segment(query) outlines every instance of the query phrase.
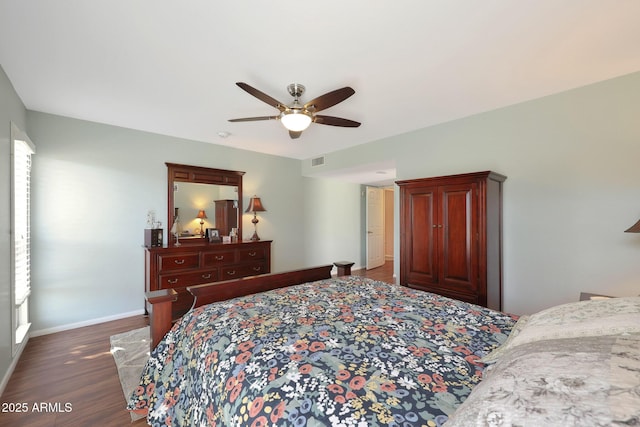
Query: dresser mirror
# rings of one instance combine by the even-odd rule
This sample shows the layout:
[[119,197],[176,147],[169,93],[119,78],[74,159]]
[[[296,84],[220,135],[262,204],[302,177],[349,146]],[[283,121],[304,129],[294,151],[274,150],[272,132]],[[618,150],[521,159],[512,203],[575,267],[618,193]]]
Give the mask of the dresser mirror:
[[177,229],[179,233],[179,244],[200,244],[210,241],[204,237],[207,229],[216,229],[219,236],[228,236],[234,227],[237,231],[237,236],[242,236],[242,178],[245,172],[210,168],[170,163],[166,163],[168,180],[168,215],[169,226],[168,246],[175,246],[176,238],[171,232],[176,216],[178,217]]

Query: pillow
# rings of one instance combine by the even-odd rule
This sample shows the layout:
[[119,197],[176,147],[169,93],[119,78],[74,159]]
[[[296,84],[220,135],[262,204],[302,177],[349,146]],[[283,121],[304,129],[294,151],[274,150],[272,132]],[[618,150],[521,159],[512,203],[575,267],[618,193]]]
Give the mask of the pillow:
[[625,297],[605,299],[591,300],[569,303],[552,307],[529,316],[521,316],[526,320],[518,321],[506,342],[495,350],[484,357],[482,361],[488,363],[494,362],[509,349],[529,342],[577,337],[587,337],[613,335],[625,333],[640,333],[640,297]]
[[637,391],[640,387],[640,334],[629,334],[571,338],[527,343],[513,348],[488,370],[480,383],[475,386],[470,394],[445,423],[445,427],[493,426],[590,426],[635,425],[640,417],[640,395]]

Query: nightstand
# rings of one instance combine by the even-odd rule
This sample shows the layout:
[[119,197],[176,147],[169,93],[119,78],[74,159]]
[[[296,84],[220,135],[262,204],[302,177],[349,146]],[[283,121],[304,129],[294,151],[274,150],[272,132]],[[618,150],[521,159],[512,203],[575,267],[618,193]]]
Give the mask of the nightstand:
[[355,264],[354,262],[346,261],[337,261],[339,262],[334,262],[334,264],[337,268],[338,272],[338,276],[346,276],[351,275],[351,267]]

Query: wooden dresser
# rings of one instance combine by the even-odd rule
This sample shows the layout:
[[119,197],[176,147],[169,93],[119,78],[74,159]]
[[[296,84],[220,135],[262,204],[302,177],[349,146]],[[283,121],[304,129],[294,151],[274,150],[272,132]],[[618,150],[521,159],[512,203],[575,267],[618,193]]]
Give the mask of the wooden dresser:
[[[187,244],[169,247],[145,247],[145,292],[172,288],[178,292],[178,300],[173,306],[172,318],[178,318],[190,308],[193,302],[193,297],[187,292],[186,287],[194,285],[233,279],[261,274],[270,273],[270,258],[271,240],[246,242]],[[151,308],[145,304],[145,313]]]
[[424,290],[498,310],[502,309],[502,183],[507,177],[493,172],[480,172],[460,175],[399,181],[400,195],[400,284],[406,286]]

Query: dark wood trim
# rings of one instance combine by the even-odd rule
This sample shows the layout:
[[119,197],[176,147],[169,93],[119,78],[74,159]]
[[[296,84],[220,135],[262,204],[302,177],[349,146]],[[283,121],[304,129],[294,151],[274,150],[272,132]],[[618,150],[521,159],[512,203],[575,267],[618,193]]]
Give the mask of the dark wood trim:
[[214,302],[226,300],[237,297],[308,282],[330,278],[331,276],[332,264],[323,266],[300,270],[296,270],[287,272],[261,275],[247,277],[236,280],[218,282],[211,284],[191,286],[186,289],[195,297],[193,308]]

